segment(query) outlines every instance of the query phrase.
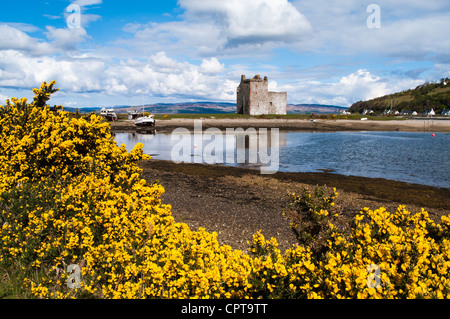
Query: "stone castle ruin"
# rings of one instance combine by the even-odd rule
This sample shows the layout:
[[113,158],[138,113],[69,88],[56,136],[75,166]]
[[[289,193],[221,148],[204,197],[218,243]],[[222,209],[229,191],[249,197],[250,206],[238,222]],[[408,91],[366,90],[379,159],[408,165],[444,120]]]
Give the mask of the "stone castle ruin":
[[268,80],[267,76],[263,79],[258,75],[251,79],[246,79],[244,74],[241,77],[241,81],[237,89],[237,114],[252,115],[274,114],[285,115],[287,112],[287,92],[268,92]]

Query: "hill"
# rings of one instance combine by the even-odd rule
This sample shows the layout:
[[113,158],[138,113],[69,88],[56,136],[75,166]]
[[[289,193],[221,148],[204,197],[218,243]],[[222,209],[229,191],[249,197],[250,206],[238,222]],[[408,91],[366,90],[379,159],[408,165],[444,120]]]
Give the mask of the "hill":
[[381,113],[385,110],[390,109],[392,100],[392,107],[393,111],[415,111],[420,114],[426,110],[433,108],[436,114],[440,114],[442,110],[450,108],[450,82],[449,78],[442,78],[439,82],[435,83],[426,82],[423,84],[418,86],[414,89],[406,90],[401,92],[380,97],[366,101],[360,101],[355,103],[350,107],[350,111],[353,113],[357,112],[362,113],[365,109],[372,110],[376,113]]
[[287,113],[290,114],[295,114],[316,113],[328,114],[333,113],[337,113],[344,110],[347,110],[347,107],[337,106],[332,105],[312,104],[297,104],[293,105],[288,103],[287,108]]
[[[144,105],[145,111],[157,114],[219,114],[236,113],[236,103],[218,102],[187,102],[185,103],[161,103]],[[287,107],[288,114],[320,113],[337,113],[341,110],[345,110],[345,107],[329,105],[311,104],[289,104]],[[137,106],[133,107],[129,106],[114,106],[116,113],[126,113],[130,110],[142,110],[142,106]],[[88,108],[79,108],[80,113],[98,112],[101,108],[90,107]],[[71,112],[76,112],[76,108],[70,107],[65,107],[64,110]]]

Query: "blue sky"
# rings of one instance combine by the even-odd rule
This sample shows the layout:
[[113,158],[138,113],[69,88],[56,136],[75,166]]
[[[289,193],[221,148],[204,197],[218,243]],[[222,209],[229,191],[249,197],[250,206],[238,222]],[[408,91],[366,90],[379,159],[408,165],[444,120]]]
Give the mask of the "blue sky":
[[[32,97],[31,89],[46,81],[56,80],[60,91],[54,97],[51,103],[82,107],[130,104],[130,90],[134,90],[134,105],[144,103],[200,101],[235,101],[235,93],[241,74],[251,77],[257,74],[269,77],[270,90],[288,91],[288,103],[315,103],[348,106],[355,102],[415,87],[426,81],[435,81],[450,75],[450,3],[446,0],[369,0],[314,1],[300,0],[181,0],[177,1],[59,0],[42,1],[10,1],[2,3],[0,14],[0,103],[10,97]],[[367,21],[374,12],[367,9],[370,4],[376,4],[379,9],[379,28],[371,28]],[[71,6],[79,9],[80,24],[73,26],[75,11],[66,11]]]

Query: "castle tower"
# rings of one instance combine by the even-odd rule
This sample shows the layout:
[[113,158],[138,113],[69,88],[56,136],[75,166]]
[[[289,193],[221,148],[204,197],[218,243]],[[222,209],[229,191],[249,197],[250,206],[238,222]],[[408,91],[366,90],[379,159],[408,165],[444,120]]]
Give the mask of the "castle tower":
[[287,92],[268,92],[268,80],[267,76],[263,79],[258,75],[251,79],[246,79],[245,75],[241,75],[241,81],[237,89],[237,114],[251,115],[274,114],[279,114],[281,115],[286,114],[287,106]]

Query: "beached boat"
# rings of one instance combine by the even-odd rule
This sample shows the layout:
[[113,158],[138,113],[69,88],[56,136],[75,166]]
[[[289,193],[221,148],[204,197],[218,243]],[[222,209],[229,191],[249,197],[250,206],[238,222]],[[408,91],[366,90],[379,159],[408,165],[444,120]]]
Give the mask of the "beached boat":
[[155,126],[155,122],[154,115],[147,115],[149,116],[144,116],[140,117],[135,120],[135,125],[138,126],[150,126],[154,127]]
[[[142,93],[142,116],[139,117],[135,119],[135,125],[138,126],[151,127],[155,127],[155,122],[154,115],[151,115],[145,116],[144,101],[144,96]],[[132,89],[131,91],[131,106],[132,104]]]
[[107,120],[112,121],[116,121],[118,118],[114,110],[115,109],[108,109],[102,108],[100,112],[100,115],[105,117]]

